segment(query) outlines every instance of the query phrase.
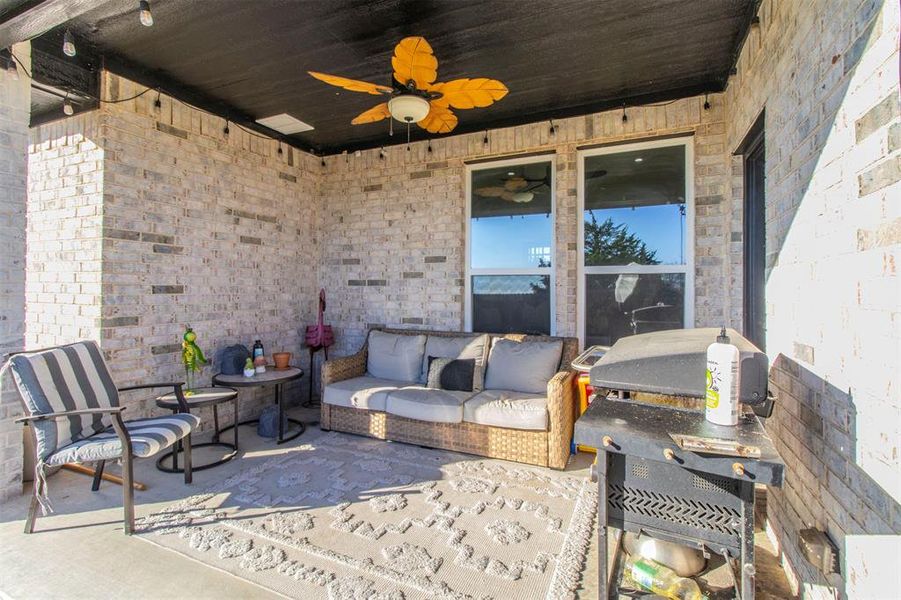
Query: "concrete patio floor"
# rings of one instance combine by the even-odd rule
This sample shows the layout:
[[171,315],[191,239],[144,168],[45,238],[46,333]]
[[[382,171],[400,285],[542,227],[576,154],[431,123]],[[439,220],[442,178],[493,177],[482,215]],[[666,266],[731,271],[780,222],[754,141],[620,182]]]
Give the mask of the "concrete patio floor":
[[[25,494],[0,506],[0,598],[20,599],[161,598],[223,599],[276,598],[281,596],[250,583],[134,537],[125,537],[122,532],[121,487],[105,481],[98,492],[90,492],[90,477],[62,470],[50,479],[50,487],[56,513],[37,519],[34,535],[22,534],[28,499]],[[136,491],[136,516],[145,516],[230,475],[309,442],[321,433],[314,424],[300,437],[281,446],[257,436],[251,428],[243,427],[240,433],[241,452],[235,460],[215,468],[195,473],[193,486],[186,490],[180,475],[161,473],[150,460],[137,460],[135,466],[135,479],[148,485],[147,491]],[[763,532],[757,534],[758,599],[790,597],[784,576]],[[595,535],[586,563],[579,598],[597,598],[597,539]],[[586,477],[592,456],[583,454],[574,458],[567,470]],[[318,411],[299,408],[291,411],[291,416],[306,421],[317,421]],[[207,449],[197,449],[196,460],[205,461]]]

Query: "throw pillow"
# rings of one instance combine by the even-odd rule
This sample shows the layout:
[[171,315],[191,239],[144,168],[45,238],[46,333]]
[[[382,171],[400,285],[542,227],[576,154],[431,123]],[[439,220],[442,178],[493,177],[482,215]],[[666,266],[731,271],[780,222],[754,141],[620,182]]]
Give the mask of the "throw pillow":
[[454,359],[429,356],[428,361],[429,366],[426,387],[451,391],[473,391],[473,386],[475,371],[475,359]]
[[475,384],[475,389],[481,389],[483,375],[489,340],[489,335],[471,335],[449,336],[429,335],[425,346],[420,383],[426,384],[429,365],[428,357],[463,359],[475,359],[477,378]]
[[420,368],[426,340],[426,335],[410,335],[396,334],[373,330],[369,334],[367,368],[371,376],[395,381],[414,382],[419,379]]
[[485,379],[485,389],[514,391],[541,394],[546,393],[548,381],[555,375],[560,362],[563,344],[562,340],[518,342],[502,338],[495,341],[490,352]]

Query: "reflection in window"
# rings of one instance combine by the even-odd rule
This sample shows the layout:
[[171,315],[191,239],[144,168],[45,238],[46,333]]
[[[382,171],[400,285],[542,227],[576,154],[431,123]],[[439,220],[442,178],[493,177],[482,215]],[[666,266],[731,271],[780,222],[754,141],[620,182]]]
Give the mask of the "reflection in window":
[[475,332],[508,333],[550,334],[550,275],[477,275],[472,277],[472,327]]
[[550,217],[552,212],[551,167],[550,162],[543,162],[478,170],[472,172],[471,227],[471,267],[476,269],[485,268],[531,268],[541,266],[550,266],[550,251],[552,236],[552,225]]
[[586,275],[586,345],[610,345],[621,337],[637,334],[684,327],[684,287],[685,275],[681,273],[663,274],[638,274],[622,273],[605,275],[592,274]]
[[687,169],[688,141],[682,140],[655,144],[645,143],[599,150],[584,157],[584,210],[583,214],[584,268],[584,333],[586,345],[610,345],[623,336],[684,327],[691,307],[686,305],[686,283],[691,281],[688,222],[689,217]]
[[585,158],[585,266],[592,266],[638,264],[685,264],[685,149],[683,145],[592,156]]
[[468,300],[467,325],[474,331],[490,332],[550,334],[552,330],[551,304],[553,245],[553,161],[542,157],[493,164],[470,171],[469,275],[470,293]]

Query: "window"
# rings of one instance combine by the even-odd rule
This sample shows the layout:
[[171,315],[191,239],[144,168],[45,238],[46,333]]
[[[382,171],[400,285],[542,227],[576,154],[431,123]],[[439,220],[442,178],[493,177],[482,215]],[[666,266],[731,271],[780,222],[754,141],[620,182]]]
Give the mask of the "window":
[[615,146],[586,151],[580,155],[580,223],[581,271],[579,328],[585,345],[610,345],[623,336],[693,326],[693,223],[691,138],[683,138]]
[[467,221],[468,225],[466,267],[466,326],[467,330],[503,333],[516,332],[542,334],[551,334],[553,330],[553,276],[554,178],[553,161],[546,156],[493,162],[488,165],[467,167]]

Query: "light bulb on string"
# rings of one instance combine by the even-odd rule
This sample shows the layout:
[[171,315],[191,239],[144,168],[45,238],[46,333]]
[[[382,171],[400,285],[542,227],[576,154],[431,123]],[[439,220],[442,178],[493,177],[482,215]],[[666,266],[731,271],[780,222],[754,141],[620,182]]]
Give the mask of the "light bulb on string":
[[625,123],[628,121],[628,117],[626,112],[626,108],[625,104],[623,104],[622,109],[622,122]]
[[63,111],[65,115],[70,116],[74,115],[74,108],[67,94],[64,100],[63,107]]
[[703,106],[705,110],[710,110],[711,106],[709,101],[708,94],[705,94],[705,100]]
[[70,30],[66,29],[64,33],[63,40],[63,44],[62,49],[64,54],[69,57],[73,57],[76,56],[76,49],[73,37]]
[[151,27],[154,23],[153,17],[151,12],[150,5],[148,0],[140,0],[139,5],[139,16],[140,22],[143,26],[147,27]]
[[483,145],[486,145],[486,147],[489,143],[488,131],[486,129],[483,139]]
[[230,131],[229,125],[229,121],[227,120],[226,120],[225,125],[223,129],[223,132],[225,135],[229,135]]

